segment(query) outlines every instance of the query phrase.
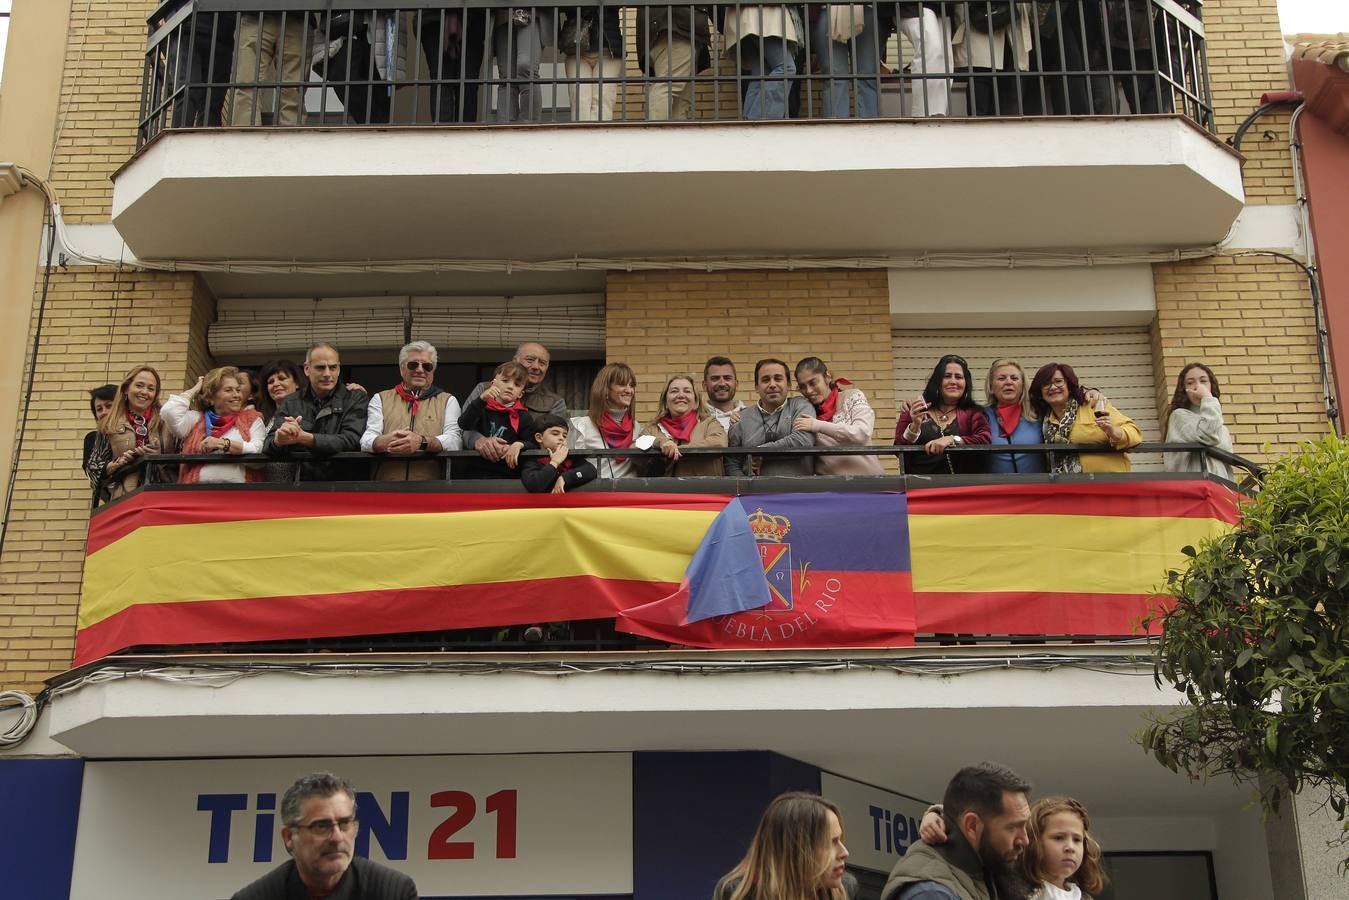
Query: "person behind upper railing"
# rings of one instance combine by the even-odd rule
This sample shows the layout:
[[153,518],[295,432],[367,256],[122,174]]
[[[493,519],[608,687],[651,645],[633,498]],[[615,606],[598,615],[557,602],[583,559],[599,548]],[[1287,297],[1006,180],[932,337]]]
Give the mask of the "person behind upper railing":
[[952,40],[956,73],[967,75],[970,101],[969,114],[975,116],[1013,116],[1038,115],[1043,111],[1039,80],[1033,76],[1014,74],[1030,72],[1036,13],[1035,3],[984,2],[980,0],[952,5],[958,14],[958,24]]
[[[740,419],[728,431],[728,445],[732,448],[785,448],[804,449],[815,446],[815,433],[794,430],[794,424],[800,418],[814,413],[809,401],[799,396],[790,396],[790,373],[787,363],[778,359],[769,358],[757,361],[755,368],[755,386],[760,398],[758,404],[742,410]],[[808,455],[748,455],[734,454],[726,458],[727,475],[745,477],[765,475],[805,476],[814,474],[814,459]]]
[[674,5],[653,5],[637,8],[636,50],[639,66],[649,77],[646,90],[646,119],[651,120],[692,120],[695,86],[691,76],[710,67],[710,20],[705,8]]
[[748,76],[743,102],[743,118],[751,120],[788,119],[788,94],[797,72],[795,54],[804,40],[805,31],[800,18],[800,5],[755,6],[745,5],[728,7],[716,6],[715,10],[728,53],[737,54],[740,69]]
[[[986,384],[986,405],[984,409],[990,429],[991,444],[1038,444],[1042,441],[1041,428],[1029,399],[1029,382],[1020,363],[1012,359],[996,359],[989,368]],[[1045,473],[1045,462],[1042,454],[1035,452],[990,453],[984,460],[984,471],[997,474],[1018,473]]]
[[[303,11],[291,10],[284,12],[266,13],[240,12],[236,36],[233,73],[228,80],[237,86],[230,91],[228,103],[230,126],[283,125],[299,125],[304,114],[302,94],[317,36],[306,26],[311,14]],[[220,16],[220,24],[225,25],[233,20],[231,16]],[[269,123],[261,116],[269,110],[274,115]],[[275,79],[282,85],[279,89],[266,87]],[[267,101],[270,109],[260,109],[259,100]]]
[[498,122],[537,122],[541,120],[543,109],[543,94],[539,79],[541,61],[545,46],[551,46],[555,38],[554,24],[555,8],[550,6],[513,6],[494,10],[495,24],[492,35],[494,60],[499,82],[494,85],[497,99],[496,118]]
[[[171,395],[165,402],[161,411],[164,420],[181,443],[181,453],[193,455],[218,454],[224,457],[261,453],[266,431],[260,412],[242,407],[242,393],[236,367],[224,366],[210,371],[185,392]],[[179,484],[260,482],[265,479],[260,466],[184,463],[179,466]]]
[[599,5],[589,6],[583,5],[560,8],[562,20],[559,31],[559,48],[564,55],[564,66],[573,121],[609,121],[613,119],[616,100],[623,87],[619,80],[623,74],[624,43],[619,19],[620,9],[619,5],[605,5],[602,14]]
[[498,365],[491,382],[465,405],[458,421],[462,431],[479,433],[505,446],[505,450],[497,460],[485,456],[468,459],[464,474],[474,477],[515,477],[521,451],[533,447],[533,437],[538,429],[522,398],[530,376],[524,365],[512,360]]
[[878,43],[876,7],[871,4],[810,4],[808,8],[812,51],[818,71],[829,76],[821,92],[823,115],[827,118],[848,118],[853,110],[850,100],[850,93],[855,96],[855,111],[858,118],[878,117],[880,113],[878,72],[882,40]]
[[95,429],[86,433],[84,437],[81,468],[87,468],[98,434],[98,428],[108,412],[112,409],[117,390],[117,385],[111,384],[107,384],[89,390],[90,402],[90,409],[95,425]]
[[953,4],[946,0],[921,0],[923,2],[881,3],[878,8],[878,31],[880,43],[884,47],[891,33],[902,33],[913,49],[907,72],[913,77],[911,95],[913,100],[905,115],[916,117],[944,117],[950,110],[951,78],[942,76],[953,71],[950,18],[953,13]]
[[[360,443],[361,450],[394,457],[462,449],[461,430],[458,421],[461,412],[458,400],[432,382],[438,361],[437,349],[427,341],[412,341],[399,351],[400,384],[374,395],[369,402],[366,427]],[[444,460],[422,459],[381,462],[374,468],[375,480],[441,480],[445,476]]]
[[[100,487],[99,501],[104,502],[119,497],[139,487],[142,481],[141,470],[128,471],[119,478],[113,475],[142,456],[174,452],[177,444],[170,430],[161,418],[158,399],[161,381],[158,373],[153,367],[141,365],[132,369],[117,387],[112,407],[101,421],[85,471],[91,483]],[[153,480],[164,480],[161,472]]]
[[[638,441],[635,402],[637,380],[631,368],[625,362],[607,364],[593,380],[587,414],[571,418],[571,433],[567,442],[573,451],[592,449],[644,449],[654,443],[648,440]],[[615,456],[593,459],[601,478],[634,477],[637,473],[631,456]]]
[[[1201,443],[1229,453],[1233,450],[1232,436],[1224,422],[1220,401],[1221,391],[1216,377],[1211,368],[1202,363],[1190,363],[1181,370],[1171,404],[1165,439],[1167,443]],[[1231,481],[1234,474],[1227,463],[1200,452],[1168,452],[1163,455],[1166,471],[1179,472],[1206,472],[1217,475]]]
[[922,445],[926,454],[906,454],[902,456],[905,473],[926,475],[965,474],[982,471],[981,461],[973,454],[946,454],[951,446],[990,443],[989,421],[972,396],[972,379],[966,360],[958,355],[948,354],[937,362],[921,396],[906,403],[901,412],[895,432],[895,444]]
[[[1050,362],[1041,367],[1032,380],[1030,390],[1032,406],[1040,420],[1042,443],[1093,444],[1108,444],[1116,450],[1123,451],[1142,442],[1141,432],[1133,420],[1118,410],[1102,395],[1091,401],[1071,366],[1064,363]],[[1061,473],[1086,472],[1128,472],[1132,467],[1125,453],[1066,453],[1053,453],[1052,471]]]
[[300,473],[303,480],[350,480],[365,474],[364,464],[343,464],[325,457],[358,450],[366,424],[368,396],[364,390],[354,390],[340,381],[341,368],[338,350],[332,344],[321,342],[313,345],[306,354],[304,374],[308,384],[282,402],[270,426],[265,445],[265,453],[276,458],[289,459],[297,450],[319,458],[301,462]]
[[[865,446],[871,443],[875,426],[875,413],[863,392],[847,379],[834,377],[820,357],[810,356],[799,361],[794,369],[798,390],[813,406],[815,414],[799,417],[793,424],[793,430],[814,433],[817,447],[844,446]],[[878,458],[868,455],[822,455],[815,458],[816,474],[841,475],[878,475],[884,472]]]
[[673,375],[668,379],[660,397],[658,418],[643,428],[642,435],[654,438],[663,458],[655,461],[650,474],[681,477],[703,475],[719,476],[724,474],[724,462],[721,457],[703,456],[682,456],[682,449],[703,447],[726,448],[728,437],[718,418],[708,413],[702,403],[691,375]]

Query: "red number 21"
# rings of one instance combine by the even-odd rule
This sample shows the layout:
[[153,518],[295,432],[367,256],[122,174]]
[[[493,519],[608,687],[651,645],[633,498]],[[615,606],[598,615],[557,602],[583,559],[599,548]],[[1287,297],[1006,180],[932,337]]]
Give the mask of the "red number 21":
[[[433,830],[428,842],[428,859],[473,859],[476,855],[473,841],[452,841],[452,837],[473,821],[477,810],[475,798],[465,791],[438,791],[430,796],[430,805],[434,808],[450,807],[455,811]],[[515,859],[517,854],[517,790],[507,789],[491,794],[486,798],[484,806],[487,813],[496,815],[495,855],[496,859]]]

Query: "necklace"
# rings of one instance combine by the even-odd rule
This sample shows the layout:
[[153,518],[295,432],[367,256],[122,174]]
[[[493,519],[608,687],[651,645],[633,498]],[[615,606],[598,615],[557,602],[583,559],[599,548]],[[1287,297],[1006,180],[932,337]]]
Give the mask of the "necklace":
[[952,410],[948,413],[944,414],[935,410],[931,412],[931,416],[943,430],[956,416],[958,408]]

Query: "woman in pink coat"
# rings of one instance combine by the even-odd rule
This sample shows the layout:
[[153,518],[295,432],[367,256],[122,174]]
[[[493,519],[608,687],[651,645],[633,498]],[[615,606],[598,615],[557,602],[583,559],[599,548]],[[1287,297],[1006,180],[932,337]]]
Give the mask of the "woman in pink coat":
[[[794,421],[793,430],[814,433],[817,448],[870,445],[875,425],[875,414],[864,393],[846,379],[834,377],[820,358],[812,356],[801,360],[795,367],[795,375],[800,393],[814,406],[815,416],[800,416]],[[883,467],[874,455],[821,455],[815,459],[816,474],[841,475],[883,475]]]

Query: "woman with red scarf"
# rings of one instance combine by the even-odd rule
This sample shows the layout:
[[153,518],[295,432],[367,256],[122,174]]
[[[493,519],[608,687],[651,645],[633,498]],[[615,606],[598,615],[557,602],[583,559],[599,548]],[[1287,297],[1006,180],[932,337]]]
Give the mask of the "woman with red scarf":
[[[266,432],[261,413],[253,409],[245,409],[237,368],[230,366],[212,369],[188,391],[170,396],[162,408],[163,418],[181,442],[183,454],[216,454],[231,456],[261,453]],[[235,483],[264,481],[262,466],[227,465],[195,463],[181,465],[178,483]],[[192,409],[195,400],[199,409]]]
[[[875,414],[863,392],[846,379],[834,377],[820,358],[812,356],[802,359],[794,368],[799,391],[815,407],[816,417],[800,416],[794,421],[793,430],[815,433],[817,447],[867,446],[871,442],[875,425]],[[817,474],[840,475],[878,475],[884,472],[878,458],[868,455],[816,456],[815,469]]]
[[723,458],[709,456],[683,457],[680,448],[697,447],[726,447],[728,443],[727,433],[718,420],[706,412],[692,377],[688,375],[674,375],[668,379],[660,399],[660,416],[643,429],[641,435],[653,437],[665,460],[656,462],[655,470],[651,474],[681,477],[706,475],[719,476],[724,474]]
[[142,365],[132,369],[117,388],[111,409],[99,423],[95,440],[85,470],[90,482],[99,487],[100,503],[115,499],[139,487],[142,479],[142,470],[138,468],[117,477],[112,477],[119,471],[144,455],[172,452],[175,448],[174,438],[160,416],[160,376],[154,368]]
[[[654,444],[648,437],[639,439],[635,416],[635,397],[637,381],[631,368],[626,363],[611,363],[602,368],[592,384],[590,403],[587,415],[572,418],[568,444],[572,451],[581,453],[585,450],[632,448],[643,451]],[[638,474],[630,456],[594,458],[600,478],[632,477]]]

